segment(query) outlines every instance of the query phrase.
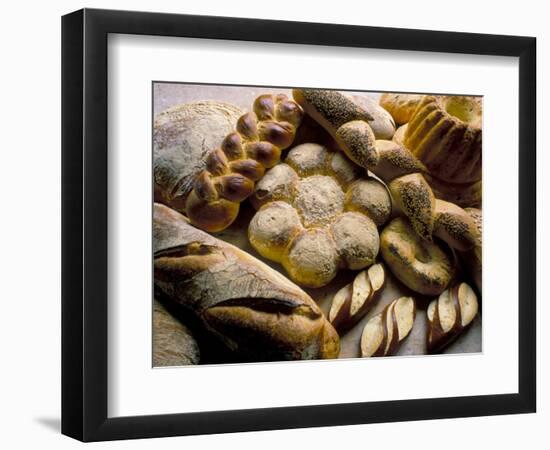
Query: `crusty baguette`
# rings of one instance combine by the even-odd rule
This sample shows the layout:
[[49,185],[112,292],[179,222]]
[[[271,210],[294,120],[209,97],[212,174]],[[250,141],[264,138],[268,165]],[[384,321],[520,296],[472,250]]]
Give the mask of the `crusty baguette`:
[[154,264],[155,284],[165,297],[185,307],[195,314],[208,330],[218,337],[231,350],[243,357],[257,360],[278,360],[336,358],[339,352],[339,337],[314,301],[302,290],[282,275],[255,258],[232,245],[224,242],[190,225],[184,216],[160,204],[155,204],[153,225],[154,237]]

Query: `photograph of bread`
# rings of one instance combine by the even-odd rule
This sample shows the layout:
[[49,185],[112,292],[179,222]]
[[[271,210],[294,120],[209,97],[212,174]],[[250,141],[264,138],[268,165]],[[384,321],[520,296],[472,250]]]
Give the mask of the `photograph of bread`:
[[477,96],[254,86],[213,85],[154,81],[152,129],[153,242],[152,365],[158,367],[259,362],[471,353],[482,352],[482,98]]

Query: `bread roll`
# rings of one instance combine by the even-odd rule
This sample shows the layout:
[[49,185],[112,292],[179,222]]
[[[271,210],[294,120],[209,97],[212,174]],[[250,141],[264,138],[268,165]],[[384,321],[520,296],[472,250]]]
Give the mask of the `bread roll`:
[[419,237],[410,224],[405,218],[398,217],[394,219],[385,227],[380,236],[380,250],[386,264],[397,278],[408,287],[414,291],[426,295],[438,295],[445,290],[451,281],[455,272],[454,262],[450,255],[441,247],[437,243],[424,240]]
[[155,285],[165,297],[187,308],[200,320],[206,329],[219,338],[225,346],[242,357],[257,361],[330,358],[337,358],[339,351],[339,337],[316,304],[307,294],[283,276],[260,261],[234,246],[219,240],[191,226],[184,216],[160,204],[155,204],[153,224],[154,264]]

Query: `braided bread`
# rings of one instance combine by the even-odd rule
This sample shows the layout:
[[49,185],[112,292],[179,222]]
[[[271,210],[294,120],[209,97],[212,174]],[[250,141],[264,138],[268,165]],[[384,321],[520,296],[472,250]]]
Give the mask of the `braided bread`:
[[429,353],[435,353],[439,352],[457,338],[463,331],[467,327],[472,323],[478,312],[478,303],[476,295],[470,286],[464,282],[442,292],[438,299],[432,301],[429,305],[427,311],[427,316],[429,325],[427,339],[427,347]]
[[211,101],[202,101],[177,105],[160,113],[155,117],[153,131],[153,169],[155,201],[163,203],[181,212],[185,212],[185,202],[193,186],[196,175],[206,168],[206,160],[210,152],[216,149],[223,138],[232,131],[238,118],[243,112],[238,108],[230,104]]
[[262,256],[282,264],[294,282],[302,286],[319,287],[326,285],[335,277],[339,269],[361,270],[373,264],[379,251],[379,236],[377,226],[384,224],[391,215],[391,199],[386,187],[376,179],[360,175],[363,171],[337,151],[330,151],[319,144],[301,144],[289,152],[284,162],[270,169],[258,184],[250,200],[258,210],[249,225],[248,234],[250,243]]
[[[350,98],[336,91],[304,89],[293,89],[293,96],[307,114],[319,122],[334,138],[346,155],[357,164],[371,171],[387,184],[396,208],[409,219],[415,231],[425,240],[431,240],[434,233],[437,215],[436,208],[438,204],[431,188],[424,176],[427,171],[423,163],[404,147],[393,141],[375,140],[364,111]],[[454,248],[459,241],[462,249],[465,242],[470,242],[472,248],[476,239],[472,236],[467,236],[462,239],[456,239],[459,228],[465,233],[476,233],[474,221],[465,213],[458,214],[459,206],[453,209],[453,224],[440,223],[439,234],[445,241],[449,236],[440,228],[455,228],[449,231],[455,238],[446,242]],[[458,218],[463,222],[459,227]]]
[[206,159],[206,169],[197,176],[193,188],[186,199],[185,211],[192,224],[202,229],[213,232],[223,230],[233,222],[239,212],[239,204],[254,192],[255,182],[262,177],[266,168],[272,167],[279,162],[281,151],[291,145],[303,114],[301,107],[283,95],[262,95],[255,100],[252,112],[246,113],[238,119],[235,130],[224,138],[219,148],[209,153]]
[[409,334],[413,327],[416,314],[416,307],[413,297],[402,297],[388,304],[382,312],[371,318],[364,327],[361,338],[361,353],[362,357],[370,357],[387,356],[395,354],[400,344]]

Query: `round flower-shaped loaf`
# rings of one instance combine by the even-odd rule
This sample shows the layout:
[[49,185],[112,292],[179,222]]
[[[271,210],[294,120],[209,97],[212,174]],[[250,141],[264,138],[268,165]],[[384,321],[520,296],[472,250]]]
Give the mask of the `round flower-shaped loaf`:
[[366,176],[364,170],[350,161],[340,152],[333,152],[318,144],[302,144],[291,150],[284,161],[268,171],[256,186],[251,202],[258,211],[250,222],[248,233],[251,244],[265,258],[281,263],[294,282],[307,287],[321,287],[330,282],[341,268],[360,270],[373,264],[379,251],[379,235],[377,227],[385,223],[391,215],[391,198],[384,184],[376,179]]

